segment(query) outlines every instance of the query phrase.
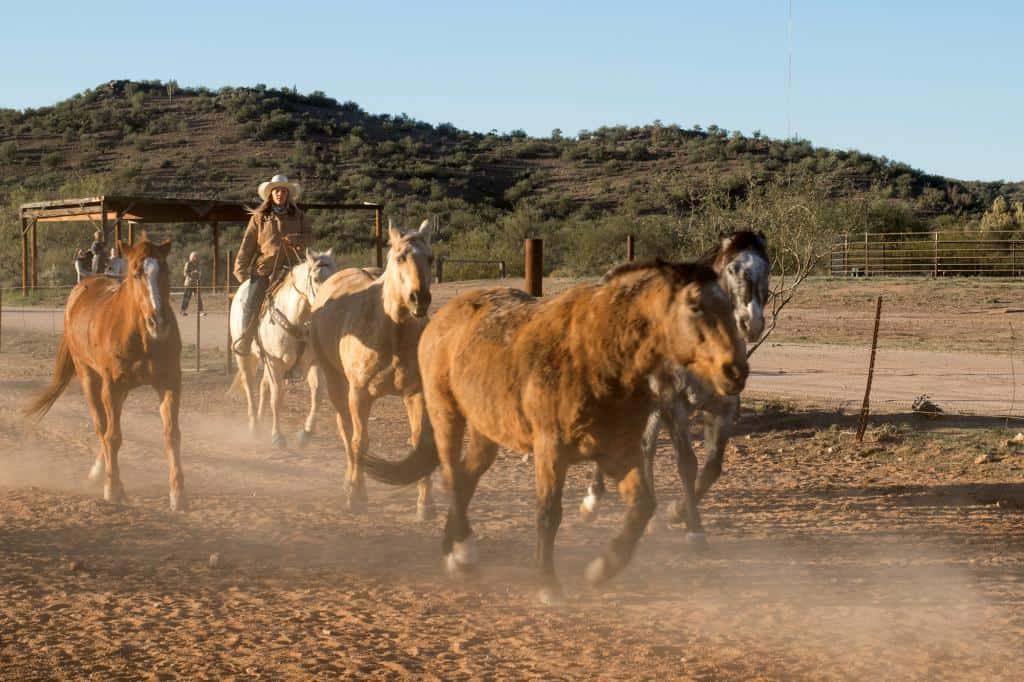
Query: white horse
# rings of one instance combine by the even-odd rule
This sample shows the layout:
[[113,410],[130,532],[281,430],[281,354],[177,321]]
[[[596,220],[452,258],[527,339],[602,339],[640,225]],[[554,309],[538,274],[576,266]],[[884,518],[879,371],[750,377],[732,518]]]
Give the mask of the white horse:
[[[697,505],[721,474],[725,448],[739,409],[739,396],[719,396],[702,382],[684,370],[667,368],[664,372],[650,377],[651,392],[657,397],[658,407],[649,417],[644,433],[642,446],[645,457],[645,475],[653,491],[653,460],[659,433],[664,425],[668,428],[677,456],[677,468],[683,487],[683,499],[670,506],[668,517],[673,522],[685,521],[691,542],[698,546],[706,546],[706,538]],[[737,327],[748,342],[756,342],[760,337],[765,327],[764,310],[769,294],[770,266],[766,239],[762,233],[742,231],[722,236],[715,248],[697,260],[718,272],[720,285],[730,296]],[[704,444],[708,457],[698,479],[697,475],[698,463],[692,449],[688,429],[690,416],[701,409],[708,415]],[[604,476],[595,468],[594,478],[580,507],[581,516],[587,521],[594,517],[605,491]]]
[[[259,320],[253,351],[246,355],[235,355],[239,369],[236,378],[246,393],[250,433],[255,433],[257,419],[263,415],[265,393],[269,391],[272,419],[271,436],[274,447],[285,447],[286,441],[280,430],[279,416],[284,390],[284,378],[292,367],[305,374],[310,391],[310,409],[298,438],[300,446],[307,443],[313,431],[319,399],[319,372],[313,352],[308,343],[308,336],[311,308],[321,284],[338,270],[331,250],[321,253],[308,249],[305,260],[292,268],[272,295]],[[242,332],[243,309],[250,283],[247,279],[238,289],[231,303],[229,322],[232,338],[239,338]],[[260,385],[256,385],[256,373],[261,358],[264,363],[264,372]],[[259,389],[258,408],[256,393]]]

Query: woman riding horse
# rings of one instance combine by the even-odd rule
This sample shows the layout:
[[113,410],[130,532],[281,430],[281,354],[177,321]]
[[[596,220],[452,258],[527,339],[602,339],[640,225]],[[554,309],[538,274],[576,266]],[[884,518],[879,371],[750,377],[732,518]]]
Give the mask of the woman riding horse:
[[242,335],[233,344],[233,351],[240,355],[249,355],[256,331],[260,308],[272,281],[280,277],[283,270],[300,262],[305,256],[305,249],[313,241],[309,220],[296,204],[301,192],[300,186],[283,175],[275,175],[269,181],[261,183],[257,189],[262,204],[253,211],[242,240],[234,265],[234,275],[240,283],[251,280],[244,307]]

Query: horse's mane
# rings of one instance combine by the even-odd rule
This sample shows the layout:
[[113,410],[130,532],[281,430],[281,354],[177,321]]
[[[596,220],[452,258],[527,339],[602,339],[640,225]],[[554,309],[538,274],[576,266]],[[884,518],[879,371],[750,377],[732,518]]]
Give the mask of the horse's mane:
[[[748,230],[743,230],[727,235],[730,241],[729,246],[729,251],[735,253],[750,250],[755,252],[766,260],[768,259],[764,235]],[[713,247],[699,257],[696,262],[705,265],[710,265],[714,263],[721,251],[722,245],[722,237],[715,242]]]
[[689,263],[672,263],[659,258],[649,259],[649,260],[629,262],[613,267],[600,279],[600,284],[608,284],[622,276],[630,273],[648,271],[665,275],[678,286],[693,283],[701,284],[717,280],[717,276],[712,269],[705,264],[699,262]]

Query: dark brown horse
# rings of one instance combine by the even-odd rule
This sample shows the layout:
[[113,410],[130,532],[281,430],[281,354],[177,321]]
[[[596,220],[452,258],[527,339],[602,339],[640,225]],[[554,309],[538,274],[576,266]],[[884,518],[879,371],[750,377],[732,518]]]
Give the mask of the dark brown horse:
[[[466,510],[481,475],[492,465],[500,446],[534,455],[538,505],[536,554],[543,602],[560,601],[561,592],[553,564],[554,539],[562,517],[562,492],[569,465],[592,460],[618,481],[628,509],[623,530],[588,568],[586,578],[595,585],[617,574],[629,561],[656,504],[644,474],[640,442],[645,423],[655,404],[647,379],[662,367],[685,367],[722,394],[738,394],[748,377],[745,351],[728,300],[710,267],[654,261],[623,266],[603,283],[578,286],[543,302],[512,289],[477,290],[456,297],[436,314],[424,331],[417,351],[429,418],[414,449],[401,463],[366,457],[365,470],[372,478],[393,484],[409,484],[440,466],[452,495],[442,546],[448,570],[455,573],[476,563],[476,550]],[[463,436],[468,432],[468,451],[461,456]]]
[[100,450],[90,475],[93,480],[106,472],[104,494],[105,500],[121,503],[126,499],[119,473],[118,453],[122,440],[120,421],[123,404],[129,391],[140,385],[152,385],[161,399],[160,409],[165,447],[169,464],[171,510],[186,510],[187,502],[180,462],[180,434],[178,421],[181,386],[181,341],[177,324],[169,300],[169,271],[166,260],[170,247],[169,241],[158,245],[144,239],[130,248],[119,242],[119,246],[128,263],[124,281],[104,276],[87,277],[72,290],[66,303],[63,332],[58,347],[54,376],[50,384],[24,411],[25,415],[40,418],[47,412],[77,372],[100,442]]

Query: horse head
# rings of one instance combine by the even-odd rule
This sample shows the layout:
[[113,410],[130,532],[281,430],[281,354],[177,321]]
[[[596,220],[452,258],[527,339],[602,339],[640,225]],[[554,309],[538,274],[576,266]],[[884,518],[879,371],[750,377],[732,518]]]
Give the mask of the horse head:
[[426,316],[432,299],[430,291],[432,255],[430,244],[431,228],[428,220],[424,220],[419,229],[404,234],[389,223],[388,230],[390,247],[384,276],[388,284],[386,296],[392,296],[399,300],[393,301],[399,309],[404,308],[412,317],[421,318]]
[[127,261],[126,279],[125,283],[134,291],[135,301],[144,318],[147,332],[151,338],[157,339],[164,336],[174,318],[170,305],[170,281],[169,270],[166,259],[171,247],[171,240],[157,244],[144,239],[129,247],[119,240],[117,245]]
[[764,309],[768,298],[770,269],[767,251],[767,240],[762,232],[741,231],[719,237],[718,254],[715,263],[721,284],[731,298],[737,327],[749,342],[753,342],[759,339],[765,328]]
[[667,360],[673,366],[685,366],[692,373],[703,379],[719,393],[725,395],[736,395],[743,389],[748,373],[745,344],[739,333],[730,300],[720,285],[714,271],[704,266],[691,264],[664,264],[673,270],[674,287],[667,314],[664,318],[666,327],[663,331],[668,342]]
[[321,284],[339,269],[333,257],[333,248],[323,252],[317,252],[312,249],[307,249],[305,260],[293,268],[292,272],[296,289],[306,298],[310,305],[314,303]]

